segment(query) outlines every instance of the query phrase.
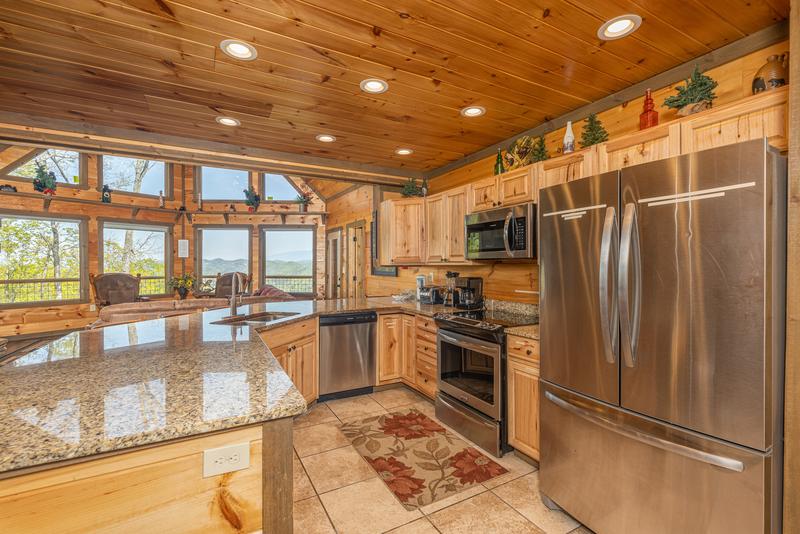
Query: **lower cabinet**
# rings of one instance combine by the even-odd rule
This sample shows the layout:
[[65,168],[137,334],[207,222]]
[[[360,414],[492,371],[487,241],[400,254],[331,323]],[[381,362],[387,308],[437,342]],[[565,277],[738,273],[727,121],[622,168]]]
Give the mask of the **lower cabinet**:
[[415,319],[413,315],[404,315],[402,317],[402,340],[401,377],[404,382],[414,384],[416,373],[416,338]]
[[402,329],[403,327],[403,314],[387,314],[378,316],[378,351],[377,364],[378,384],[392,383],[398,381],[401,376],[403,339]]
[[259,334],[305,399],[308,404],[319,397],[319,370],[317,326],[316,319],[274,328]]
[[392,314],[380,315],[378,319],[378,343],[377,372],[379,385],[401,382],[434,399],[437,391],[436,326],[432,319],[406,314]]
[[509,356],[507,370],[508,431],[508,443],[521,452],[536,460],[539,460],[539,367],[537,362]]

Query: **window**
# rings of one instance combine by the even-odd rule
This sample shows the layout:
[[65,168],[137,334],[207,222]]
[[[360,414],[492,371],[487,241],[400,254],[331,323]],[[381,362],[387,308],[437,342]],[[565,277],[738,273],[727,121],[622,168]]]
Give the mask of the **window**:
[[167,227],[108,222],[102,224],[102,270],[106,273],[128,273],[134,275],[141,275],[140,295],[162,295],[168,293],[167,279],[170,274],[168,251],[172,250],[169,241],[169,232]]
[[48,149],[41,152],[34,157],[12,171],[11,175],[17,177],[33,179],[36,177],[36,172],[37,164],[42,164],[49,171],[54,173],[59,184],[81,184],[81,158],[78,152],[53,149]]
[[299,191],[295,187],[285,175],[265,173],[263,175],[263,192],[264,190],[263,200],[270,201],[295,201],[299,195]]
[[289,228],[281,226],[273,228],[269,227],[263,229],[262,237],[263,259],[263,282],[294,295],[312,296],[315,292],[314,266],[315,260],[314,254],[315,248],[315,232],[313,228]]
[[101,157],[102,163],[102,184],[116,191],[158,196],[164,192],[170,193],[171,189],[168,185],[167,173],[168,165],[162,161],[105,155]]
[[85,297],[85,285],[81,276],[84,259],[82,255],[82,222],[74,220],[5,215],[0,215],[0,305],[41,302],[80,300]]
[[198,238],[196,242],[200,244],[200,251],[198,255],[200,262],[199,270],[202,280],[202,289],[207,290],[213,290],[217,274],[236,272],[250,273],[250,239],[249,228],[227,228],[199,228],[198,233]]
[[249,172],[245,170],[239,170],[204,166],[199,168],[201,193],[203,200],[239,200],[244,201],[246,197],[244,193],[249,187]]

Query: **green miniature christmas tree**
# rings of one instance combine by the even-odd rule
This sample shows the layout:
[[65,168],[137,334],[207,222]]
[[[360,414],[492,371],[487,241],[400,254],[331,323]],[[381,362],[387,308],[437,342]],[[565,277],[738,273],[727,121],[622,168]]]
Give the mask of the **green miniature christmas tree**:
[[545,139],[544,135],[539,135],[541,136],[537,137],[534,143],[532,151],[532,162],[537,162],[546,160],[550,157],[545,144]]
[[679,109],[692,104],[703,103],[707,103],[704,108],[710,107],[710,103],[716,98],[714,91],[718,84],[715,80],[701,73],[697,64],[690,78],[686,80],[686,85],[676,87],[677,93],[665,99],[663,106],[668,108]]
[[53,171],[48,171],[42,163],[38,162],[36,164],[35,177],[33,181],[33,186],[35,191],[50,195],[54,194],[57,186],[57,180]]
[[580,143],[582,148],[588,147],[608,140],[608,133],[602,125],[601,121],[597,118],[596,114],[592,113],[588,117],[586,122],[583,126],[582,134]]
[[404,184],[402,188],[401,193],[403,197],[420,197],[425,196],[422,187],[418,184],[414,178],[409,178],[409,180]]

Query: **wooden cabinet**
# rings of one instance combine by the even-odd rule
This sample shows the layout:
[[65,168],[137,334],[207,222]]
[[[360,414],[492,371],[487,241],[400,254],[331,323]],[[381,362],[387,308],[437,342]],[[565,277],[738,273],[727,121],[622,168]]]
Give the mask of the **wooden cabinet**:
[[379,236],[380,242],[379,251],[381,263],[386,265],[399,264],[423,264],[425,253],[425,201],[421,198],[387,200],[382,202],[380,207]]
[[431,398],[435,398],[438,389],[437,384],[437,366],[436,338],[438,329],[433,319],[428,317],[417,316],[415,321],[416,345],[416,375],[414,383],[414,387],[422,393]]
[[402,315],[402,347],[401,370],[401,379],[405,382],[412,385],[415,383],[416,371],[416,336],[415,319],[413,315]]
[[502,174],[474,182],[468,186],[468,213],[476,212],[503,206],[509,206],[534,201],[536,189],[534,169],[533,164],[521,168],[512,170]]
[[664,159],[681,154],[681,135],[679,122],[672,122],[628,135],[597,145],[597,155],[598,165],[597,172],[601,173],[625,168],[626,167]]
[[263,331],[259,334],[292,381],[308,403],[312,402],[318,398],[319,368],[317,326],[317,320],[314,319],[277,327]]
[[538,187],[542,188],[565,183],[595,174],[597,171],[597,146],[593,146],[588,148],[580,150],[576,152],[543,161],[538,164]]
[[788,149],[788,96],[789,86],[749,97],[737,102],[690,116],[680,121],[681,133],[681,151],[685,154],[754,139],[766,137],[771,145],[783,150]]
[[513,357],[509,357],[507,368],[508,428],[508,440],[510,444],[523,453],[536,460],[539,460],[539,370],[538,365]]
[[426,228],[425,236],[426,252],[425,262],[429,264],[436,263],[467,263],[464,247],[465,230],[464,219],[466,212],[466,187],[461,187],[425,198]]
[[378,363],[377,367],[378,379],[379,384],[395,382],[401,377],[402,356],[403,346],[403,336],[402,332],[403,322],[403,314],[387,314],[378,316]]

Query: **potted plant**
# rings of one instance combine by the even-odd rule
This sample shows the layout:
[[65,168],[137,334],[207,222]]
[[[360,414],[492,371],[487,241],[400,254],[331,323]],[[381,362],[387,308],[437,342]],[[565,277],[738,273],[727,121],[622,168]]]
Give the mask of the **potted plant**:
[[256,212],[260,204],[261,199],[252,186],[250,186],[247,190],[243,190],[246,198],[245,203],[248,207],[248,212]]
[[187,296],[189,292],[195,285],[195,279],[194,275],[190,273],[187,273],[181,276],[173,277],[170,281],[170,287],[177,291],[181,300],[184,300]]
[[311,193],[301,193],[297,195],[296,201],[299,205],[300,212],[307,212],[308,205],[311,201]]
[[33,181],[34,191],[41,192],[46,195],[54,195],[57,185],[56,177],[53,171],[47,171],[46,167],[41,162],[36,162],[36,175]]

